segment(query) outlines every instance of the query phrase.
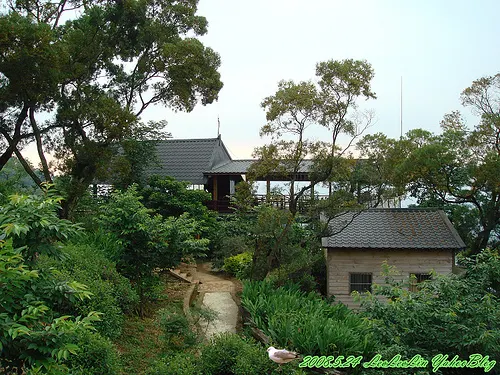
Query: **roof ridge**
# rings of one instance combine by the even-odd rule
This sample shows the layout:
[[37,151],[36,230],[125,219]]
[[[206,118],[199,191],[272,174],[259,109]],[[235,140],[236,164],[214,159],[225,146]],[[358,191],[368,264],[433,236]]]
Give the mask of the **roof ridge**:
[[220,138],[188,138],[190,139],[182,138],[177,139],[173,138],[169,138],[171,139],[155,140],[155,142],[166,142],[170,143],[175,142],[189,142],[208,141],[215,141],[219,139]]
[[[426,212],[424,211],[433,212],[442,211],[442,209],[438,207],[413,207],[409,208],[370,208],[363,210],[366,212]],[[352,210],[355,211],[357,210]]]

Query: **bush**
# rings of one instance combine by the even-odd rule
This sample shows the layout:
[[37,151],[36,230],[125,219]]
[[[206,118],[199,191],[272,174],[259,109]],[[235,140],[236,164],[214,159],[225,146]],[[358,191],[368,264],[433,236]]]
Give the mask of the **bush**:
[[205,375],[205,373],[202,373],[199,364],[199,360],[189,353],[177,353],[175,354],[155,363],[146,373],[145,375]]
[[60,311],[76,315],[89,313],[91,311],[98,311],[103,313],[101,321],[94,325],[103,336],[114,339],[120,335],[125,314],[134,310],[138,302],[138,296],[131,286],[129,281],[118,273],[114,264],[103,255],[101,251],[92,248],[87,245],[70,244],[63,247],[61,251],[64,256],[64,260],[55,260],[44,256],[39,259],[37,265],[46,274],[50,268],[58,268],[58,281],[69,279],[74,279],[84,283],[92,294],[91,299],[77,300],[70,304],[65,301],[57,307]]
[[252,265],[252,252],[245,252],[225,259],[224,261],[223,270],[228,273],[240,279],[245,279],[249,277]]
[[216,336],[212,340],[201,347],[201,355],[198,359],[192,353],[177,353],[171,356],[167,357],[156,363],[146,372],[146,375],[266,375],[306,375],[303,371],[297,368],[298,362],[291,363],[284,365],[279,369],[278,365],[269,359],[265,348],[254,341],[250,339],[243,338],[235,334],[226,333]]
[[[75,335],[86,330],[92,329],[92,323],[99,319],[95,312],[85,317],[60,316],[45,303],[39,294],[42,290],[38,287],[39,271],[28,269],[18,250],[13,249],[11,238],[7,242],[0,241],[0,283],[2,290],[0,294],[0,368],[9,373],[24,373],[23,370],[33,369],[33,373],[42,368],[50,374],[64,373],[65,367],[62,362],[77,351],[78,347],[74,343]],[[60,285],[60,294],[64,296],[69,295],[75,299],[88,297],[88,293],[81,284],[68,282]]]
[[203,374],[210,375],[228,374],[229,375],[245,375],[292,374],[302,374],[302,372],[296,368],[297,363],[284,365],[281,370],[277,373],[278,365],[269,359],[265,348],[256,343],[252,340],[243,338],[234,334],[223,334],[217,336],[208,344],[203,347],[201,351],[201,364]]
[[183,349],[195,345],[197,342],[197,336],[196,332],[193,332],[186,317],[180,308],[176,310],[171,307],[169,308],[165,308],[158,311],[158,316],[159,326],[162,330],[162,334],[161,338],[164,342],[167,349]]
[[109,339],[104,338],[100,334],[86,331],[78,335],[77,342],[79,349],[76,355],[70,358],[66,365],[71,369],[71,375],[114,375],[120,373],[120,368],[117,351]]
[[252,323],[261,330],[280,346],[288,348],[311,355],[343,355],[347,353],[354,355],[368,355],[374,352],[375,346],[374,338],[370,331],[371,326],[358,315],[354,313],[345,306],[340,304],[332,305],[325,301],[317,294],[312,292],[308,293],[301,292],[298,285],[292,285],[287,288],[283,287],[276,289],[270,282],[253,282],[245,281],[241,301],[243,306],[250,314]]
[[[394,281],[392,275],[396,271],[392,267],[384,266],[387,285],[374,285],[373,294],[368,294],[362,304],[365,309],[364,313],[373,323],[373,331],[382,343],[382,347],[393,352],[400,351],[410,357],[417,353],[430,358],[438,354],[449,354],[451,359],[456,355],[465,358],[474,353],[489,355],[492,360],[500,361],[500,258],[498,253],[484,250],[474,261],[469,260],[467,272],[463,275],[437,276],[432,280],[420,284],[417,292],[410,292],[405,284]],[[381,302],[377,295],[384,296],[389,302]],[[468,373],[474,373],[472,369],[468,369]]]

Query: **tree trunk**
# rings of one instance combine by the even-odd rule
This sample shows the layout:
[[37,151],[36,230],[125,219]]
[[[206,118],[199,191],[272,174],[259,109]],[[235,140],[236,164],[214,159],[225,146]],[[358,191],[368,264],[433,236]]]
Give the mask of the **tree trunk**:
[[7,150],[0,155],[0,170],[2,170],[5,165],[12,156],[15,151],[20,140],[22,139],[21,134],[21,127],[27,116],[29,107],[26,105],[24,105],[16,121],[13,138],[10,138],[9,134],[2,131],[2,134],[9,144]]
[[478,234],[471,248],[471,255],[475,255],[478,254],[487,247],[487,246],[493,227],[490,225],[485,229],[478,233]]

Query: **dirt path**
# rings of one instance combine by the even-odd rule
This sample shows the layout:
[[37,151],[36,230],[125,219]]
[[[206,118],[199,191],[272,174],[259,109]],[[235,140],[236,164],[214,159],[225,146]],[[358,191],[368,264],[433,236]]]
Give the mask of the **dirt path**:
[[215,334],[225,332],[235,332],[240,323],[239,308],[238,309],[239,301],[237,292],[241,290],[241,284],[238,280],[213,272],[211,268],[211,263],[199,263],[196,269],[191,269],[190,273],[193,279],[201,281],[198,287],[199,298],[203,305],[217,312],[218,316],[216,320],[210,324],[204,323],[202,325],[206,330],[206,337],[209,338]]

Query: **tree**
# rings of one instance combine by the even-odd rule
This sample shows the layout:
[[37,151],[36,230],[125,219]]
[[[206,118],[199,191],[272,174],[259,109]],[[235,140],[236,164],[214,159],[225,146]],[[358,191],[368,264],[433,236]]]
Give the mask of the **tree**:
[[[0,170],[13,153],[23,162],[20,146],[28,141],[35,140],[41,161],[45,181],[51,181],[51,172],[44,156],[47,150],[53,151],[60,162],[58,167],[71,177],[62,213],[66,217],[95,176],[107,171],[107,163],[116,151],[115,144],[125,139],[159,139],[164,122],[143,125],[139,117],[151,105],[162,104],[177,110],[191,111],[197,103],[208,104],[216,100],[222,85],[217,69],[220,65],[219,55],[195,38],[207,32],[207,20],[197,15],[197,0],[182,1],[158,0],[129,0],[117,2],[83,1],[62,2],[56,5],[46,0],[29,0],[11,4],[11,13],[0,18],[0,76],[0,131],[6,150],[0,157]],[[71,19],[75,9],[81,10],[80,16]],[[69,21],[61,25],[61,18],[70,17]],[[44,181],[33,178],[40,185]]]
[[179,264],[182,258],[191,255],[204,254],[209,241],[205,239],[196,239],[195,235],[199,233],[199,224],[186,213],[177,217],[170,217],[164,218],[160,215],[149,215],[153,213],[140,202],[140,198],[137,194],[137,189],[135,184],[124,192],[116,192],[104,209],[98,220],[101,227],[112,233],[118,238],[122,249],[116,257],[117,268],[122,274],[130,279],[138,292],[140,300],[140,314],[144,316],[144,305],[151,281],[155,278],[153,271],[157,269],[169,269]]
[[363,155],[367,155],[371,161],[383,160],[384,169],[394,171],[382,177],[391,185],[400,190],[407,191],[410,196],[417,198],[419,204],[426,205],[432,204],[441,206],[449,212],[451,218],[460,227],[472,254],[477,254],[488,246],[497,243],[495,233],[499,231],[500,219],[500,107],[498,92],[500,85],[500,75],[478,79],[461,94],[463,105],[472,107],[475,114],[480,114],[480,121],[471,129],[467,128],[459,112],[455,111],[445,116],[441,124],[443,130],[442,134],[433,134],[424,130],[416,129],[409,132],[401,139],[388,141],[379,135],[378,139],[366,137],[363,143]]
[[[277,93],[265,99],[261,105],[266,111],[267,124],[261,128],[261,136],[270,136],[272,140],[271,144],[255,150],[255,155],[260,160],[251,168],[250,176],[276,175],[290,181],[289,207],[293,216],[297,211],[297,201],[308,191],[321,181],[337,181],[352,166],[342,158],[350,146],[369,125],[372,117],[371,113],[357,111],[356,100],[363,97],[368,99],[377,97],[371,90],[370,84],[374,74],[370,64],[365,61],[357,61],[349,59],[341,61],[328,61],[318,63],[316,67],[317,82],[301,82],[297,84],[292,81],[280,81]],[[326,127],[331,133],[331,142],[314,142],[309,140],[305,131],[313,125]],[[310,183],[296,192],[294,187],[298,172],[306,166],[312,170],[309,174]],[[345,148],[340,148],[338,139],[341,134],[349,135],[350,140]],[[312,158],[311,164],[306,158]]]
[[[350,60],[319,62],[316,67],[317,82],[309,81],[305,82],[281,81],[275,94],[264,99],[261,105],[266,111],[267,124],[261,128],[260,135],[271,137],[271,143],[255,150],[254,154],[259,160],[250,167],[249,178],[262,177],[279,178],[290,181],[288,199],[289,212],[278,236],[274,234],[275,239],[267,244],[272,248],[260,249],[253,255],[264,259],[254,259],[254,264],[267,264],[266,271],[279,264],[278,256],[281,252],[280,247],[284,243],[293,224],[298,210],[298,203],[304,195],[320,182],[336,182],[335,188],[342,191],[326,203],[339,203],[340,198],[352,201],[352,192],[348,197],[342,192],[352,190],[350,178],[355,160],[346,156],[347,150],[371,122],[371,113],[358,111],[356,101],[360,98],[376,98],[370,87],[374,72],[368,62]],[[331,134],[331,142],[311,141],[308,130],[314,126],[327,128]],[[305,169],[308,170],[309,183],[296,191],[295,186],[299,173]],[[343,134],[348,135],[350,140],[344,149],[339,146],[339,137]],[[338,208],[345,209],[347,205],[341,204]]]

